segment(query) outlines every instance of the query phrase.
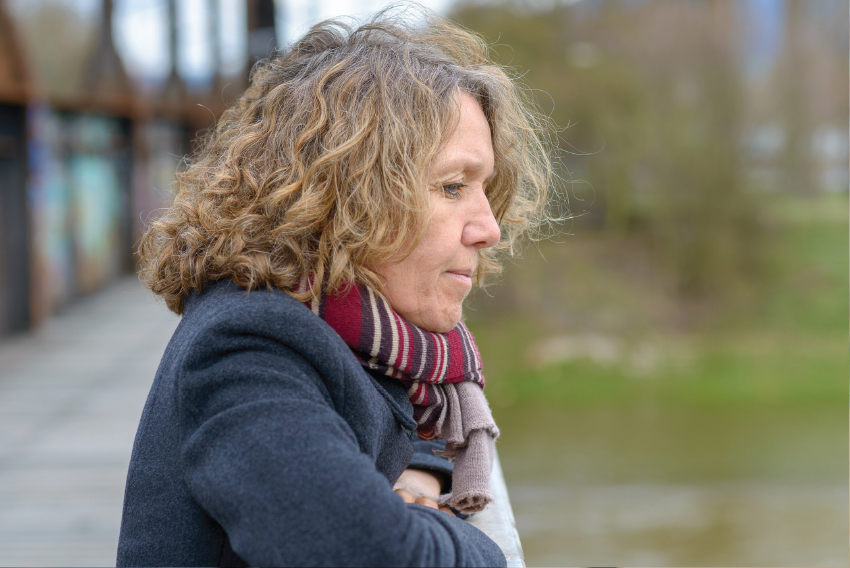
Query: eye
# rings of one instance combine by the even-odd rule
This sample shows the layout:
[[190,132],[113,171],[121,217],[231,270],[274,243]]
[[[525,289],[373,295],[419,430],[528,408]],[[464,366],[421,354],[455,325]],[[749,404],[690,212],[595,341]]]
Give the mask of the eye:
[[443,193],[448,197],[454,199],[460,197],[461,191],[462,189],[467,187],[467,184],[457,183],[453,183],[449,184],[446,184],[442,186]]

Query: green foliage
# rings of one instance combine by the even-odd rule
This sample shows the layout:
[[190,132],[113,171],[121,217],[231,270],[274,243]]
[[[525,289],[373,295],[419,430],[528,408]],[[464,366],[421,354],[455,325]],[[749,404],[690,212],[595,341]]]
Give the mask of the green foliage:
[[627,9],[606,3],[594,13],[560,5],[546,11],[528,11],[511,4],[461,5],[452,17],[494,42],[493,53],[500,62],[511,66],[536,93],[538,102],[564,130],[560,134],[563,161],[570,171],[569,177],[587,184],[573,184],[572,213],[580,216],[576,228],[596,227],[612,234],[639,238],[675,279],[677,292],[688,298],[721,298],[764,277],[764,229],[755,200],[746,190],[739,152],[743,101],[740,73],[730,40],[725,40],[726,28],[711,23],[718,19],[710,3],[646,3]]
[[565,243],[541,243],[542,257],[533,251],[517,266],[507,268],[504,282],[473,298],[466,314],[483,356],[489,398],[495,408],[544,403],[576,407],[604,405],[627,406],[642,402],[697,405],[710,407],[815,406],[846,407],[848,392],[848,269],[848,196],[830,195],[803,199],[773,194],[762,199],[764,214],[775,228],[769,251],[771,277],[756,289],[761,302],[728,307],[729,313],[716,314],[712,324],[696,327],[687,324],[688,304],[669,300],[663,275],[635,256],[628,240],[621,237],[567,237]]

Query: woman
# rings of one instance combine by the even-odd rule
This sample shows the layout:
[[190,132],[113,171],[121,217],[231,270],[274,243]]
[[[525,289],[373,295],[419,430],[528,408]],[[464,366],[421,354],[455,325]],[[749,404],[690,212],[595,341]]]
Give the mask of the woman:
[[191,167],[179,175],[174,202],[147,231],[140,250],[143,281],[183,318],[164,354],[142,416],[128,475],[118,555],[118,565],[505,565],[498,545],[454,514],[480,511],[491,499],[487,485],[497,430],[482,393],[481,363],[471,335],[461,322],[462,303],[474,282],[498,270],[497,256],[541,217],[550,172],[536,119],[505,72],[487,60],[485,45],[475,36],[431,15],[417,25],[397,21],[385,12],[357,30],[335,20],[319,24],[287,50],[254,68],[250,88],[207,137]]

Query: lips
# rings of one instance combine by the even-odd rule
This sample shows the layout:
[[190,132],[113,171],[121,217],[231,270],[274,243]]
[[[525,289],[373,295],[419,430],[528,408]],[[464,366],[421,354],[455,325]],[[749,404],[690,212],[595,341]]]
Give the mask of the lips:
[[474,270],[448,270],[449,273],[470,278],[474,272]]
[[445,272],[457,282],[468,292],[471,289],[472,285],[471,277],[474,271],[472,270],[453,270]]

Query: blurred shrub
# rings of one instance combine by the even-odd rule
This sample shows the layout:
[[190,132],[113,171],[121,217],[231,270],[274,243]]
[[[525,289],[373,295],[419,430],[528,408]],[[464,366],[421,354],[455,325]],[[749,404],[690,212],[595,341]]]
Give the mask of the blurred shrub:
[[763,273],[765,237],[757,197],[748,192],[739,152],[744,95],[734,33],[734,3],[704,2],[606,2],[557,5],[547,10],[532,10],[517,4],[460,4],[451,17],[493,42],[493,54],[501,63],[511,66],[535,92],[539,104],[560,126],[561,159],[569,171],[563,175],[573,181],[570,208],[577,228],[590,227],[644,243],[658,264],[670,272],[684,298],[715,299],[744,290]]

